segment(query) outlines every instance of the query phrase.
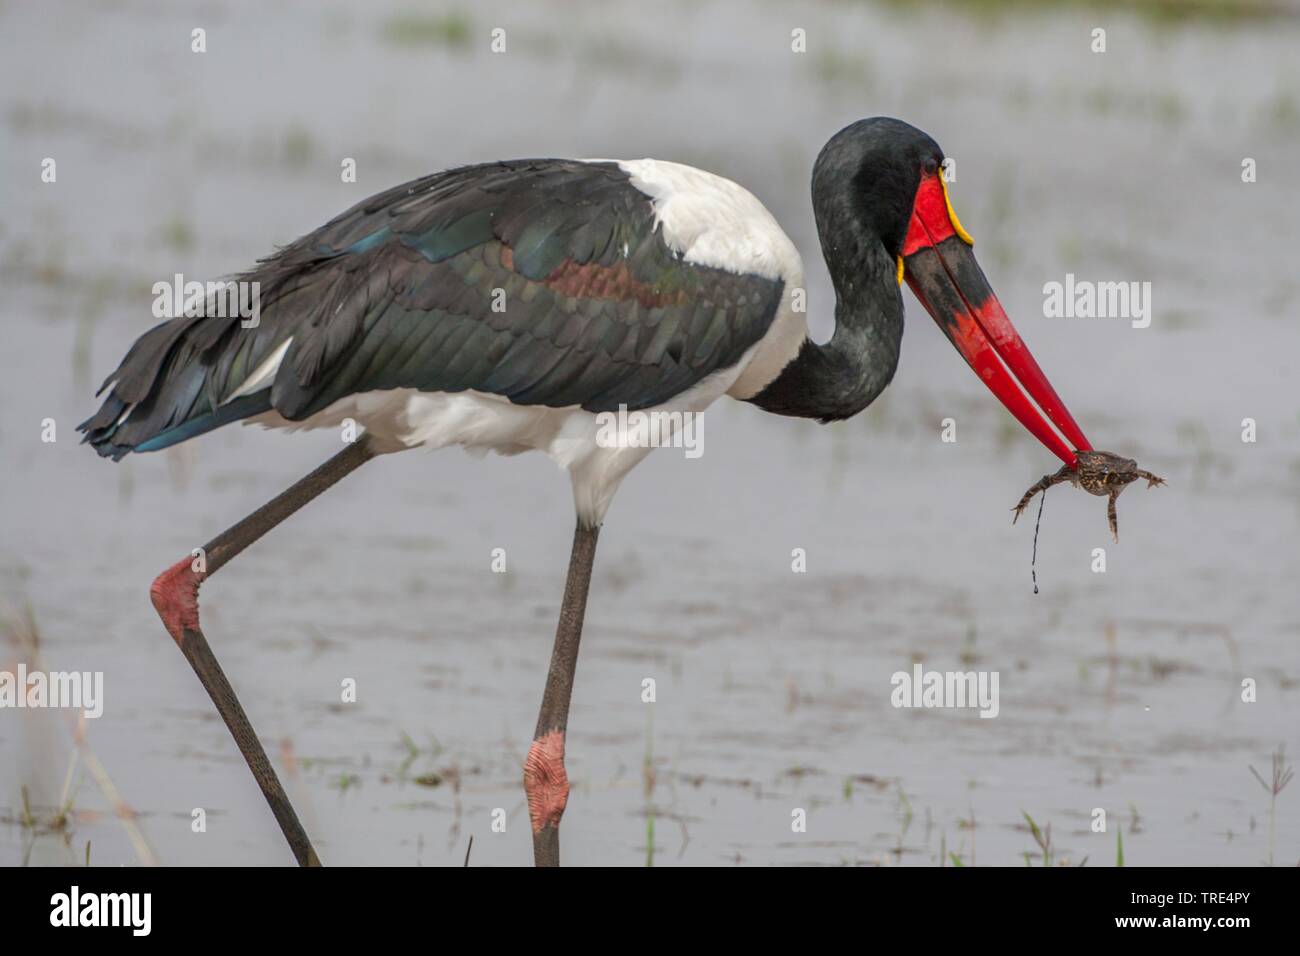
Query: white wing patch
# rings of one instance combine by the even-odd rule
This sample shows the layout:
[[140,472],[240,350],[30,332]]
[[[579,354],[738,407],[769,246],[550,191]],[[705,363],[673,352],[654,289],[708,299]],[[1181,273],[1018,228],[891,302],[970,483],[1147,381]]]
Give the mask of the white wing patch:
[[617,161],[633,186],[651,198],[665,242],[687,262],[790,283],[802,274],[802,263],[798,251],[771,214],[754,195],[733,181],[687,165],[649,159]]

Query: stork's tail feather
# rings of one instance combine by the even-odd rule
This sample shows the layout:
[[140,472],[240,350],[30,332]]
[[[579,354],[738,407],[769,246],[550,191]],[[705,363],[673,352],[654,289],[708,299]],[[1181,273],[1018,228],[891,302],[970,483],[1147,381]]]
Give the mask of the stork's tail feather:
[[119,426],[95,427],[91,424],[115,401],[120,405],[120,400],[108,399],[98,415],[78,426],[78,430],[85,432],[82,443],[89,443],[99,455],[119,460],[130,452],[142,453],[161,450],[215,429],[231,422],[255,416],[271,409],[271,390],[267,388],[255,394],[241,397],[222,405],[215,411],[204,414],[162,431],[144,440],[132,444],[114,440]]
[[[246,377],[248,365],[267,346],[246,351],[232,347],[227,331],[238,326],[238,320],[178,318],[159,324],[139,338],[101,388],[112,387],[97,413],[78,426],[87,442],[102,456],[119,460],[130,452],[157,451],[229,423],[265,412],[272,408],[270,381],[263,389],[241,396],[229,384]],[[237,397],[222,402],[221,397],[234,391]]]

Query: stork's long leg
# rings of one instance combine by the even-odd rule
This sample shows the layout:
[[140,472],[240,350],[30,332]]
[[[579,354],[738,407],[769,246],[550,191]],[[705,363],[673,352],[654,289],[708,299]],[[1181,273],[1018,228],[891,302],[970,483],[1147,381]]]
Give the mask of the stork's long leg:
[[194,670],[218,710],[261,789],[300,866],[320,866],[320,862],[248,718],[201,630],[197,597],[200,584],[255,541],[376,454],[368,435],[362,437],[278,496],[212,540],[204,549],[202,570],[195,570],[197,559],[186,557],[157,577],[151,588],[151,599],[167,629]]
[[569,789],[564,763],[565,735],[581,634],[599,528],[587,526],[579,519],[575,532],[565,588],[550,666],[534,738],[525,763],[524,776],[533,836],[535,864],[541,866],[559,866],[559,824],[566,805]]

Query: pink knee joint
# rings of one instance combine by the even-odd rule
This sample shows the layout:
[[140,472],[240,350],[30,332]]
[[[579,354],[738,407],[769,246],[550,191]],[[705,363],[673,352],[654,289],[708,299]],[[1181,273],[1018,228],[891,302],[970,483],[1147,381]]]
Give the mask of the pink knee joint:
[[199,627],[198,590],[204,576],[192,570],[192,557],[185,557],[158,576],[151,585],[150,596],[153,604],[169,633],[179,646],[183,641],[185,629],[197,631]]
[[565,736],[563,731],[553,730],[534,740],[527,756],[524,769],[524,778],[533,833],[539,832],[548,825],[558,827],[567,802],[569,786],[564,765]]

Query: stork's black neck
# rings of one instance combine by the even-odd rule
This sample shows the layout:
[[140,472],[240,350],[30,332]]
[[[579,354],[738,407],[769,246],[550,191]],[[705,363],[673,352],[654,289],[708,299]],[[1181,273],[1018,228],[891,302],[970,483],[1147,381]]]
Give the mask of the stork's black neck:
[[836,292],[835,332],[824,346],[806,340],[795,358],[763,391],[749,400],[772,413],[831,421],[848,418],[866,408],[890,382],[898,364],[903,324],[903,305],[897,269],[920,177],[921,157],[938,154],[938,147],[928,137],[904,123],[887,118],[876,118],[852,124],[833,136],[815,160],[812,178],[812,202],[822,251]]
[[823,423],[848,418],[868,407],[890,382],[898,364],[903,327],[903,301],[897,281],[897,266],[878,237],[867,235],[863,229],[831,228],[819,211],[818,218],[822,247],[836,294],[835,331],[829,342],[819,345],[807,338],[797,355],[769,385],[749,400],[770,413],[818,419]]

